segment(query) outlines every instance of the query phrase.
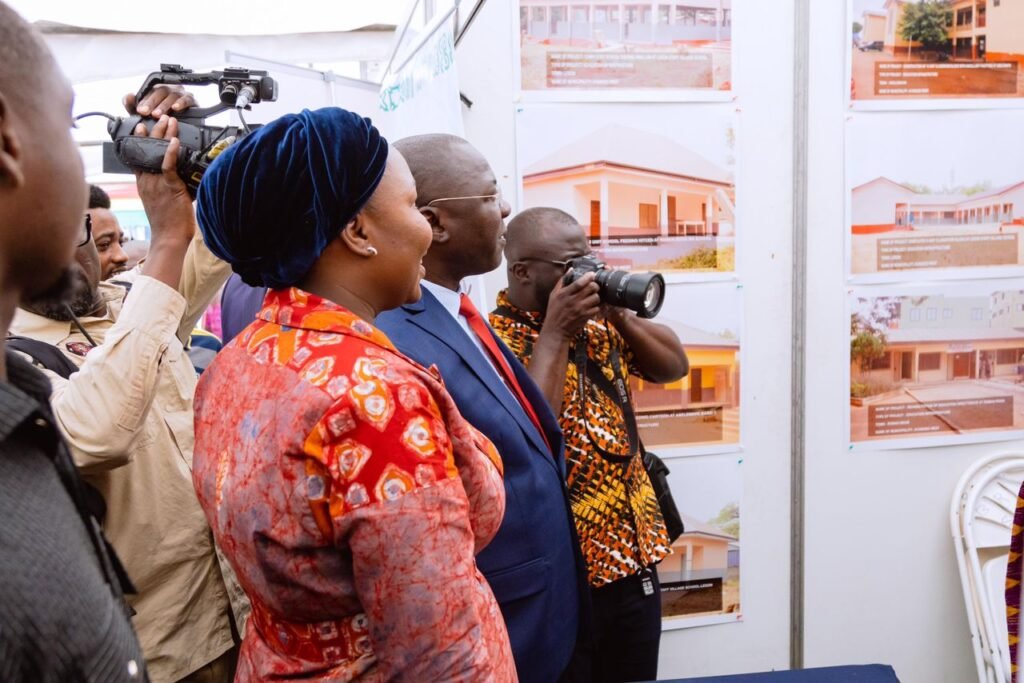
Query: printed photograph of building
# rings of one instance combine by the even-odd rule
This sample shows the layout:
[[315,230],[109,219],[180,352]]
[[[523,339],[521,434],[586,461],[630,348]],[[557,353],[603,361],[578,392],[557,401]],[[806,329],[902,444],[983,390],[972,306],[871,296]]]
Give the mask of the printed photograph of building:
[[[926,3],[919,0],[851,0],[853,21],[852,62],[852,97],[857,100],[902,98],[1024,97],[1024,5],[1014,0],[950,0],[940,3]],[[893,68],[906,64],[928,67],[924,70]]]
[[741,466],[734,456],[713,456],[698,458],[671,459],[666,463],[670,470],[669,481],[686,530],[672,545],[673,552],[657,566],[661,589],[663,619],[682,624],[703,617],[710,617],[719,622],[736,621],[740,616],[740,532]]
[[636,3],[570,2],[563,0],[519,0],[522,90],[568,90],[677,88],[727,91],[731,89],[731,45],[732,13],[731,0],[688,0],[672,3]]
[[954,289],[912,296],[854,297],[851,303],[851,440],[855,442],[877,439],[954,435],[1024,429],[1024,289],[987,290],[975,285],[959,285]]
[[1024,262],[1024,172],[1017,160],[1024,151],[1024,142],[1016,132],[1024,122],[1024,116],[1015,111],[991,111],[982,118],[975,112],[892,113],[883,118],[854,119],[848,126],[847,162],[850,187],[850,268],[853,276],[913,269],[949,269],[991,267],[1018,269]]
[[[552,116],[553,110],[528,110],[520,113],[520,154],[524,207],[549,206],[559,208],[574,216],[588,236],[595,251],[612,267],[638,271],[655,270],[665,273],[730,272],[734,270],[736,197],[731,152],[734,136],[730,111],[727,120],[701,106],[692,114],[647,121],[630,118],[630,111],[640,109],[625,107],[620,123],[600,110],[586,109],[572,118]],[[550,126],[561,134],[552,137]]]
[[740,440],[740,348],[739,321],[741,313],[739,291],[735,284],[709,284],[705,285],[674,285],[669,288],[665,307],[656,320],[675,332],[688,356],[691,369],[687,376],[672,384],[654,384],[634,377],[630,381],[641,439],[651,449],[684,448],[738,444]]

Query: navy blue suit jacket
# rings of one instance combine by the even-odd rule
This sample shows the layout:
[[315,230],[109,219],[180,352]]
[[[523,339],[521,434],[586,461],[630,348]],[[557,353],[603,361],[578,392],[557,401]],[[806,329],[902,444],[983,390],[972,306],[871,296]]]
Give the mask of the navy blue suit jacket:
[[581,600],[587,600],[585,572],[580,555],[566,489],[562,436],[557,421],[541,392],[509,349],[495,336],[528,400],[534,407],[554,455],[517,400],[499,378],[489,362],[448,311],[424,288],[421,301],[379,315],[374,324],[386,333],[399,350],[425,366],[436,365],[463,416],[494,443],[503,460],[507,510],[498,534],[477,557],[478,566],[486,577],[501,608],[506,623],[520,680],[526,683],[556,682],[567,666],[575,646],[579,624]]

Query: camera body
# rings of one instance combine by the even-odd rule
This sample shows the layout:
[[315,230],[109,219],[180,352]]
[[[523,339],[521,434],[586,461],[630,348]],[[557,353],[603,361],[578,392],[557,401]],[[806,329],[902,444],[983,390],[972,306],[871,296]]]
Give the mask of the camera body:
[[665,284],[662,274],[652,272],[638,273],[611,269],[603,262],[593,255],[584,255],[567,261],[567,271],[562,283],[568,285],[587,273],[595,272],[595,280],[599,286],[599,297],[603,303],[632,310],[641,318],[654,318],[664,304]]
[[[157,85],[217,85],[221,103],[208,108],[191,108],[183,112],[170,114],[178,120],[178,137],[181,143],[178,156],[177,171],[194,199],[203,174],[219,153],[250,131],[249,127],[219,127],[206,125],[206,118],[230,109],[250,109],[250,104],[277,100],[277,84],[267,72],[236,68],[200,73],[195,73],[178,65],[162,64],[161,71],[149,74],[136,95],[138,102]],[[161,139],[133,136],[136,126],[141,123],[151,130],[157,121],[135,115],[126,117],[109,117],[108,131],[113,142],[104,144],[104,173],[120,173],[138,171],[159,173],[168,142]]]

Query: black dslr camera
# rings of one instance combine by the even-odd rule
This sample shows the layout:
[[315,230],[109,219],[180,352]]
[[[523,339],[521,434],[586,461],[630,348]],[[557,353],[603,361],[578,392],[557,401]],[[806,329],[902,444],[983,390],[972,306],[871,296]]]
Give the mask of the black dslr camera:
[[569,260],[567,266],[568,270],[563,281],[566,286],[588,272],[594,272],[599,286],[599,297],[604,304],[631,309],[641,318],[654,318],[663,306],[665,291],[665,281],[661,274],[652,272],[638,273],[609,269],[607,265],[592,255],[586,255]]
[[[207,108],[191,108],[183,112],[168,113],[178,119],[178,135],[181,145],[178,156],[177,171],[194,199],[203,174],[219,153],[252,130],[241,116],[241,110],[250,110],[250,104],[277,100],[277,84],[267,72],[236,68],[200,73],[195,73],[178,65],[162,64],[160,71],[149,74],[136,95],[137,103],[157,85],[217,85],[221,103]],[[168,142],[161,139],[133,136],[134,128],[141,122],[151,131],[157,121],[139,116],[115,117],[98,113],[89,113],[76,118],[97,114],[109,118],[108,130],[113,142],[104,144],[104,173],[125,173],[134,170],[159,173]],[[237,110],[242,121],[242,128],[231,126],[222,128],[206,125],[204,119],[232,108]]]

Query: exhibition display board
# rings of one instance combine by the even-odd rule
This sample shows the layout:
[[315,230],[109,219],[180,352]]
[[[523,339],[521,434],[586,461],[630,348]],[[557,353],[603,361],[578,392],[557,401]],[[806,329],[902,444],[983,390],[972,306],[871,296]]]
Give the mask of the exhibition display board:
[[[1024,420],[1024,283],[1017,279],[1024,274],[1024,141],[1019,133],[1024,123],[1024,74],[1017,75],[1024,58],[1024,15],[1017,3],[984,2],[950,3],[849,0],[850,115],[846,119],[847,251],[850,323],[850,448],[894,449],[1021,438]],[[892,283],[880,289],[863,284]],[[878,105],[865,113],[864,102]]]
[[744,228],[737,219],[737,148],[740,97],[732,86],[732,3],[728,0],[658,5],[571,5],[551,0],[518,0],[512,20],[518,29],[515,120],[519,208],[556,207],[572,215],[586,235],[593,253],[613,269],[662,272],[668,284],[665,304],[656,320],[674,330],[690,359],[690,374],[666,386],[633,378],[631,388],[643,444],[663,457],[671,471],[669,481],[687,528],[657,570],[662,586],[663,628],[673,629],[742,620],[740,516],[742,493],[741,333],[743,280],[736,259]]
[[1016,295],[1022,285],[1016,186],[1023,180],[1017,147],[1024,116],[1019,78],[1020,51],[1011,44],[1024,36],[1022,3],[996,0],[940,2],[848,0],[843,3],[807,3],[808,130],[794,141],[807,159],[806,283],[805,488],[802,648],[806,667],[873,661],[889,662],[904,681],[977,681],[963,595],[950,532],[950,500],[958,480],[971,463],[999,453],[1020,453]]

